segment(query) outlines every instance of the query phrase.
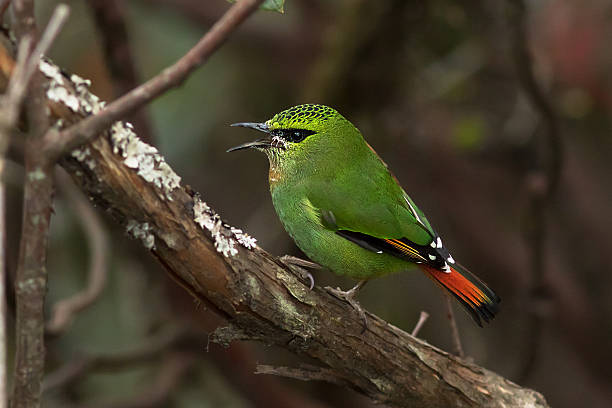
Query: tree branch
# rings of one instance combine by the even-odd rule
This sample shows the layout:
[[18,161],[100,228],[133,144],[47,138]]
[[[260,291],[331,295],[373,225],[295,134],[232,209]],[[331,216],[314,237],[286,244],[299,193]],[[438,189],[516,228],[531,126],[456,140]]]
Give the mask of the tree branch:
[[150,80],[139,86],[102,109],[98,114],[90,116],[65,130],[61,132],[48,132],[46,139],[46,146],[55,152],[57,157],[72,150],[96,136],[100,132],[109,127],[112,123],[137,109],[166,91],[181,84],[191,72],[204,63],[224,42],[235,29],[239,25],[259,7],[263,0],[241,0],[234,4],[213,26],[192,49],[175,63]]
[[[19,248],[19,261],[16,274],[15,286],[16,308],[16,343],[12,406],[16,408],[35,408],[40,406],[41,386],[44,369],[44,302],[47,287],[46,252],[54,189],[53,170],[54,162],[50,161],[41,148],[42,137],[49,125],[44,91],[42,86],[43,79],[41,75],[33,75],[37,70],[40,53],[48,49],[69,14],[67,6],[60,5],[56,9],[46,29],[29,58],[23,65],[23,72],[16,72],[10,83],[17,84],[9,89],[9,98],[20,104],[20,100],[28,91],[27,116],[28,133],[25,143],[24,159],[25,163],[25,178],[21,238]],[[14,2],[22,39],[35,37],[35,26],[32,1],[20,0]],[[18,105],[7,110],[13,112],[13,116],[7,115],[9,119],[15,121],[20,110]]]
[[[372,315],[368,316],[369,328],[362,334],[362,323],[350,306],[317,287],[311,291],[291,270],[286,269],[272,256],[254,245],[254,241],[240,230],[229,226],[189,188],[180,185],[180,179],[155,150],[138,140],[135,134],[124,124],[116,123],[108,133],[74,152],[60,163],[100,208],[106,211],[163,264],[168,273],[192,295],[226,318],[230,325],[216,331],[212,337],[215,341],[227,344],[234,340],[260,340],[315,359],[330,372],[346,380],[350,387],[377,401],[394,406],[429,407],[462,407],[531,405],[535,407],[548,406],[540,394],[521,387],[485,369],[459,359],[409,335]],[[84,101],[94,100],[81,85],[73,83],[66,90]],[[50,104],[53,112],[69,123],[78,120],[70,109],[58,109],[55,102]]]
[[[93,13],[93,17],[102,40],[107,63],[117,96],[124,94],[136,87],[139,82],[136,68],[127,30],[125,4],[122,0],[88,0]],[[127,120],[133,123],[143,141],[153,145],[153,133],[146,109],[141,109],[134,112]]]
[[79,380],[84,378],[89,372],[96,371],[111,371],[132,366],[136,364],[145,362],[157,359],[164,351],[175,348],[180,344],[183,349],[186,343],[196,343],[197,339],[195,333],[183,328],[175,328],[151,337],[134,348],[129,350],[107,354],[93,355],[85,355],[78,357],[70,361],[55,371],[50,373],[45,380],[43,387],[45,392],[55,388],[68,386]]
[[349,385],[344,379],[340,378],[334,370],[310,365],[302,364],[299,368],[283,367],[275,367],[268,365],[263,365],[259,364],[256,368],[255,374],[262,374],[273,375],[305,381],[323,381],[341,386],[347,386]]
[[511,35],[513,58],[520,85],[531,105],[539,113],[544,129],[544,143],[540,142],[537,132],[533,137],[533,162],[525,181],[528,203],[524,222],[525,244],[530,255],[529,266],[531,281],[526,291],[527,305],[526,355],[519,372],[519,378],[524,381],[535,367],[542,334],[542,327],[546,314],[541,304],[550,302],[549,296],[544,277],[546,268],[545,249],[547,238],[547,220],[549,209],[560,182],[562,162],[562,144],[559,127],[552,107],[536,79],[528,47],[527,32],[527,12],[524,0],[508,0],[508,22]]
[[429,315],[426,311],[421,311],[419,317],[419,318],[415,326],[410,334],[414,337],[418,337],[417,336],[420,330],[423,326],[429,317]]
[[177,387],[181,384],[181,380],[194,364],[196,359],[196,354],[175,351],[169,355],[165,356],[155,380],[151,385],[137,395],[124,400],[104,403],[87,403],[81,407],[86,408],[145,408],[164,407],[168,406],[168,401],[175,391]]
[[450,295],[446,291],[444,294],[445,299],[447,316],[449,323],[453,345],[453,353],[459,357],[464,358],[464,352],[456,320],[454,315],[452,299]]
[[6,287],[6,255],[5,251],[6,245],[6,221],[5,198],[6,198],[4,181],[0,179],[0,408],[6,408],[7,404],[8,391],[7,370],[8,365],[7,354],[7,328]]
[[105,286],[107,278],[107,269],[109,245],[106,231],[99,216],[85,197],[76,189],[67,175],[57,172],[58,185],[63,192],[78,218],[86,235],[89,248],[90,256],[87,285],[83,290],[65,299],[58,301],[53,308],[53,314],[47,325],[47,332],[56,335],[65,330],[72,322],[76,314],[85,309],[95,302],[102,292]]

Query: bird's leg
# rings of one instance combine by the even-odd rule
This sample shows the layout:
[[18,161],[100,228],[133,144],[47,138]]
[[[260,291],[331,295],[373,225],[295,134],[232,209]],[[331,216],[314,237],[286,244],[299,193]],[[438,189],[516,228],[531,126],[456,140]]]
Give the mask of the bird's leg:
[[364,311],[355,297],[358,292],[367,282],[367,280],[363,280],[359,282],[354,287],[347,291],[343,291],[339,288],[334,289],[330,287],[324,287],[327,291],[338,298],[347,302],[357,311],[363,322],[363,326],[362,333],[367,329],[367,318]]
[[285,255],[279,258],[280,261],[291,269],[299,274],[303,279],[307,279],[310,283],[309,287],[311,291],[314,286],[314,279],[313,275],[304,268],[319,269],[323,267],[316,263],[299,258],[294,256],[289,255]]

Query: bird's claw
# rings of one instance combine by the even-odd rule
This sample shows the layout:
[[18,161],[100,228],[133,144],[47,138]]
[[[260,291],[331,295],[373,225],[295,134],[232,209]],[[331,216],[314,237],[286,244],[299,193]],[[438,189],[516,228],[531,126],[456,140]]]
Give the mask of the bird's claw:
[[296,257],[289,255],[285,255],[279,258],[280,261],[292,270],[300,275],[303,280],[309,280],[309,288],[311,291],[314,287],[314,278],[312,274],[304,268],[322,269],[322,267],[318,264]]

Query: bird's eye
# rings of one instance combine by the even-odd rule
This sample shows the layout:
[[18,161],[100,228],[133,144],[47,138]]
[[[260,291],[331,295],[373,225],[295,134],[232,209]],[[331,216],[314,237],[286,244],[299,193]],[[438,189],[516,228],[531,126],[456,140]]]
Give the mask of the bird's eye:
[[298,143],[302,141],[309,136],[317,132],[311,130],[305,129],[283,129],[281,137],[287,141],[294,143]]

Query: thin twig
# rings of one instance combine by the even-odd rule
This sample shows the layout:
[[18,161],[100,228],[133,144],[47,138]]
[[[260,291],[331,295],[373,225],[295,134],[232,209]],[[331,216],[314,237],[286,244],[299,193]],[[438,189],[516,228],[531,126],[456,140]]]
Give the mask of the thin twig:
[[61,132],[49,132],[46,136],[46,145],[49,151],[54,151],[57,157],[71,150],[93,138],[114,122],[149,102],[166,91],[183,83],[187,76],[204,63],[216,51],[241,23],[257,9],[264,0],[243,0],[234,4],[213,26],[189,52],[182,57],[173,65],[165,69],[158,75],[108,105],[98,114],[90,116]]
[[77,314],[95,302],[103,291],[107,280],[107,271],[109,244],[106,231],[98,214],[81,192],[77,190],[73,183],[64,172],[56,172],[58,185],[66,197],[78,218],[87,237],[90,255],[90,259],[87,285],[83,290],[68,298],[58,301],[53,308],[53,314],[47,325],[47,331],[51,334],[57,335],[68,327]]
[[6,163],[5,158],[6,152],[10,144],[11,135],[14,127],[17,120],[24,94],[18,94],[19,86],[14,85],[17,82],[23,82],[25,78],[21,73],[24,72],[31,41],[31,37],[27,36],[19,42],[19,44],[16,63],[5,94],[0,96],[0,180],[4,180]]
[[185,343],[193,343],[199,347],[200,337],[186,328],[178,328],[172,329],[140,342],[137,348],[130,350],[109,354],[87,355],[75,358],[47,376],[43,385],[44,392],[55,388],[69,386],[79,379],[83,379],[90,371],[115,370],[155,359],[164,351],[181,345],[181,349],[185,349]]
[[258,364],[256,367],[255,374],[262,374],[273,375],[305,381],[324,381],[342,386],[346,386],[346,381],[334,370],[327,368],[319,367],[306,364],[302,364],[299,368],[291,367],[276,367],[269,365],[264,365]]
[[[526,5],[523,0],[508,0],[508,21],[512,35],[512,49],[515,66],[520,84],[532,106],[539,114],[544,127],[546,144],[533,143],[535,151],[533,167],[526,180],[526,189],[529,201],[525,219],[525,240],[530,256],[531,285],[527,290],[529,313],[527,327],[527,352],[519,376],[521,381],[525,380],[535,365],[538,353],[544,316],[536,310],[532,310],[534,306],[547,292],[544,281],[544,273],[546,265],[544,251],[547,234],[547,213],[560,181],[562,162],[562,143],[558,123],[551,105],[534,75],[532,59],[528,50]],[[537,132],[534,136],[534,141],[537,141]]]
[[7,325],[6,294],[7,292],[5,287],[6,279],[5,273],[6,269],[5,247],[6,243],[5,195],[5,187],[4,182],[0,179],[0,408],[6,408],[8,400],[8,392],[7,369],[8,364],[7,357],[7,340],[6,331]]
[[175,352],[165,356],[165,357],[158,372],[158,376],[152,384],[134,397],[130,397],[124,400],[97,404],[88,402],[82,407],[107,408],[145,408],[164,407],[168,406],[168,401],[181,383],[181,381],[187,372],[194,366],[197,357],[195,353]]
[[[32,76],[37,70],[41,56],[47,53],[69,16],[70,12],[70,8],[64,4],[59,4],[55,9],[46,27],[44,32],[32,53],[29,57],[27,62],[23,71],[23,80],[19,81],[15,81],[15,86],[19,88],[14,91],[21,97],[28,87],[29,81]],[[9,94],[11,90],[9,87]]]
[[34,0],[11,0],[12,10],[16,20],[13,28],[15,31],[19,40],[23,40],[25,36],[29,36],[34,40],[38,38],[34,8]]
[[2,0],[0,3],[0,20],[3,18],[6,11],[9,6],[10,6],[11,0]]
[[[123,95],[136,87],[139,83],[136,66],[130,44],[126,22],[125,2],[118,0],[90,0],[89,4],[92,10],[93,17],[101,37],[104,46],[105,60],[108,67],[114,84],[115,96]],[[149,144],[153,144],[154,134],[145,107],[134,112],[127,120],[132,122],[141,139]]]
[[449,322],[453,343],[453,350],[454,354],[462,358],[464,357],[464,352],[461,341],[458,328],[455,317],[453,309],[453,301],[450,294],[444,291],[446,301],[447,315]]
[[416,337],[424,324],[429,317],[429,315],[426,311],[421,311],[417,323],[411,333],[412,337]]
[[[9,129],[13,127],[18,117],[22,103],[24,99],[33,74],[36,72],[41,55],[46,54],[55,39],[69,16],[69,7],[61,3],[55,8],[54,12],[40,41],[36,46],[33,52],[29,55],[29,51],[32,41],[32,37],[28,34],[21,39],[18,52],[17,64],[14,70],[7,88],[6,95],[3,95],[0,101],[0,106],[2,110],[2,126]],[[9,144],[6,139],[8,135],[3,135],[2,146]]]

